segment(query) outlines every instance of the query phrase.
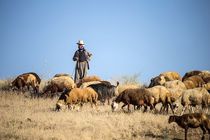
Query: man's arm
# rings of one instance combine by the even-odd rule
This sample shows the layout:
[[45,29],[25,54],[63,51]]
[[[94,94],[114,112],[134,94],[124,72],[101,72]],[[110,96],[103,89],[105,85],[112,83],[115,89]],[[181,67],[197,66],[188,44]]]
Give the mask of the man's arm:
[[91,58],[92,54],[86,51],[86,56],[88,61],[90,61],[90,56]]
[[73,57],[73,61],[78,61],[79,59],[79,53],[80,52],[76,51]]

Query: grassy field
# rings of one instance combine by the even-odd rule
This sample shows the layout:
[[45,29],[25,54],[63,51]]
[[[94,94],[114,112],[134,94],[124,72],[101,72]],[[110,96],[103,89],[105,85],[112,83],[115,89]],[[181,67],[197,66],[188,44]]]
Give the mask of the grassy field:
[[[183,139],[184,134],[184,130],[180,128],[174,123],[168,125],[168,115],[160,115],[148,112],[143,114],[141,110],[135,111],[130,112],[132,113],[126,113],[119,109],[117,112],[112,112],[110,106],[106,105],[104,106],[100,105],[98,111],[92,108],[87,104],[79,111],[74,110],[72,111],[66,110],[68,111],[55,112],[54,110],[57,98],[53,99],[46,99],[38,98],[34,99],[30,98],[29,93],[22,94],[6,91],[0,90],[0,139],[4,140],[11,139],[36,140],[34,139],[66,140],[70,139],[75,140],[114,140],[121,139],[119,140],[152,139]],[[202,131],[199,129],[190,129],[188,135],[190,139],[200,139]]]

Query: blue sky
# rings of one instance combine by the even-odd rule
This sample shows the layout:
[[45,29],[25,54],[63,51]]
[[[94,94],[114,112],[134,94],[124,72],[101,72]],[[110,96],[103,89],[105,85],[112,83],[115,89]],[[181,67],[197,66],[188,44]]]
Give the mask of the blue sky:
[[12,77],[25,72],[33,71],[47,78],[51,77],[57,73],[73,73],[75,64],[72,60],[73,55],[77,48],[76,42],[80,39],[84,40],[86,49],[93,54],[90,64],[89,75],[98,75],[104,79],[108,80],[114,77],[119,77],[125,75],[132,75],[136,73],[140,73],[140,81],[148,83],[151,78],[162,72],[169,71],[178,71],[182,76],[185,72],[196,69],[201,70],[210,70],[209,54],[210,50],[210,0],[116,0],[106,0],[102,1],[96,0],[87,0],[89,1],[76,0],[0,0],[0,78],[5,78]]

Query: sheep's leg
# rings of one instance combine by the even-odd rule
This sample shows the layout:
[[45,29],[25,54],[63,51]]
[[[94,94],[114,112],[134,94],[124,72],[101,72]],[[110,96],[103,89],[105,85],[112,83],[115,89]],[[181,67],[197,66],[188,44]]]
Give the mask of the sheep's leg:
[[169,111],[168,107],[169,109],[168,105],[168,103],[165,107],[164,111],[167,112],[168,115],[168,109]]
[[184,106],[182,110],[181,114],[182,116],[185,111],[187,107],[188,106]]
[[134,110],[136,110],[136,106],[134,105],[133,104]]
[[193,106],[190,106],[190,113],[194,113],[194,111]]
[[138,105],[137,108],[137,110],[141,110],[140,109],[142,105]]
[[155,112],[159,112],[158,108],[157,110],[155,106],[157,105],[156,104],[154,104],[152,105]]
[[159,112],[162,113],[163,107],[164,109],[164,104],[162,104],[162,105]]
[[165,108],[165,104],[162,103],[162,105],[159,112],[162,114],[163,113],[164,113],[166,106]]
[[162,104],[160,111],[160,113],[165,113],[163,112],[168,111],[168,105],[164,103],[165,104]]
[[208,107],[205,107],[204,110],[204,111],[207,115],[208,111]]
[[123,103],[125,104],[120,108],[123,110],[124,110],[124,107],[128,104]]
[[144,109],[143,113],[144,112],[148,111],[147,110],[147,106],[145,104]]
[[164,104],[163,112],[167,112],[168,115],[168,109],[169,111],[168,107],[169,108],[168,104]]
[[154,107],[151,103],[150,105],[150,109],[151,111],[155,108]]
[[98,110],[97,101],[95,100],[93,100],[93,102],[95,106],[96,110]]
[[[81,109],[83,107],[83,103],[81,101],[80,103]],[[92,102],[91,101],[91,103],[92,103]]]
[[185,140],[187,140],[187,134],[188,128],[185,128]]
[[130,104],[128,102],[128,112],[130,112]]
[[[174,111],[172,106],[170,102],[169,105],[173,114],[174,114]],[[168,110],[167,108],[167,112],[168,114]],[[168,105],[167,104],[167,106],[168,106]]]
[[107,101],[108,99],[108,105],[110,105],[110,99],[108,97]]
[[98,109],[97,102],[93,103],[95,104],[95,107],[98,112]]
[[202,139],[203,140],[205,139],[206,130],[205,129],[203,125],[200,126],[203,132]]
[[208,124],[208,122],[204,123],[206,124],[205,128],[208,130],[209,138],[209,140],[210,140],[210,128]]
[[72,110],[72,106],[69,104],[67,104],[69,110]]

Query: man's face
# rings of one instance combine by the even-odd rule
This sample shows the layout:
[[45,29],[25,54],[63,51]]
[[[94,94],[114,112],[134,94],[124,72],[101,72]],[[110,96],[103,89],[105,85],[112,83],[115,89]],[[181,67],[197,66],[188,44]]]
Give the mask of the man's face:
[[79,44],[78,47],[79,49],[83,49],[85,47],[83,45]]

